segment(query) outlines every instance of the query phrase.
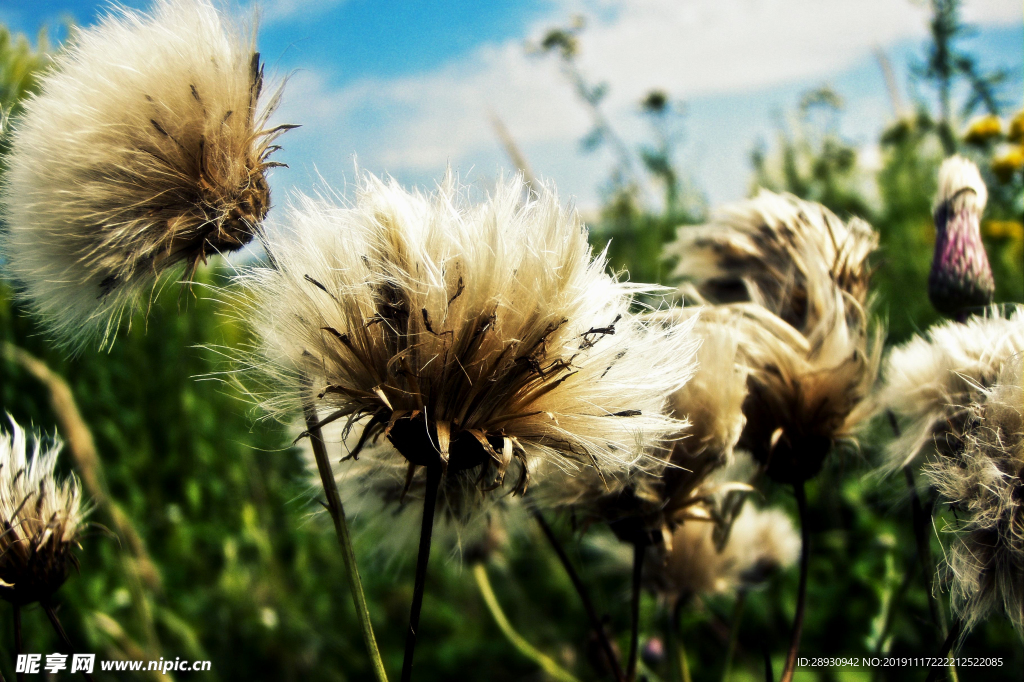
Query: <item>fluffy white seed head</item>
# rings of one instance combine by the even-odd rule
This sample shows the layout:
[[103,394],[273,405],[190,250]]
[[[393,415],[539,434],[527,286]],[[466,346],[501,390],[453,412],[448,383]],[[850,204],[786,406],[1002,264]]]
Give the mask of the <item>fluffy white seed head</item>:
[[794,563],[800,551],[801,541],[790,519],[783,511],[776,509],[759,509],[748,503],[734,521],[729,537],[721,551],[717,550],[713,536],[714,524],[693,522],[679,526],[674,534],[671,549],[662,562],[651,561],[653,582],[659,590],[673,597],[685,595],[719,594],[751,589],[762,585],[778,571],[786,569]]
[[702,226],[679,228],[677,239],[665,252],[679,258],[673,275],[683,281],[682,294],[695,288],[700,297],[715,303],[750,301],[761,305],[800,331],[813,329],[830,306],[823,275],[862,306],[866,304],[870,272],[867,259],[878,243],[878,236],[866,222],[856,218],[845,223],[820,204],[763,190],[755,198],[725,206],[715,212],[711,222]]
[[28,604],[49,598],[64,582],[70,569],[78,565],[72,551],[77,542],[84,515],[78,481],[73,476],[59,482],[55,475],[56,461],[61,445],[58,441],[44,450],[36,439],[29,453],[25,431],[11,419],[10,433],[0,433],[0,598],[16,604]]
[[952,607],[968,630],[1001,606],[1023,639],[1024,636],[1024,459],[1024,354],[1017,353],[1004,364],[994,384],[980,389],[970,404],[961,406],[967,417],[963,431],[957,435],[962,447],[955,455],[937,459],[925,467],[926,477],[940,495],[956,512],[956,519],[945,528],[954,535],[946,558],[945,571],[952,580]]
[[81,30],[40,82],[40,93],[30,98],[13,124],[0,203],[6,230],[1,243],[7,273],[21,285],[25,299],[58,342],[75,349],[97,340],[107,343],[161,274],[184,262],[190,272],[210,255],[239,248],[249,241],[269,208],[269,191],[265,177],[274,138],[282,129],[263,129],[277,98],[260,102],[264,73],[250,33],[228,24],[208,0],[156,0],[151,15],[115,7],[97,26]]
[[1003,368],[1024,350],[1024,306],[1015,306],[1008,318],[1002,316],[998,308],[991,308],[985,314],[973,316],[963,323],[949,321],[935,325],[925,333],[892,350],[887,358],[877,399],[879,409],[893,412],[900,426],[901,436],[890,443],[886,450],[886,470],[894,471],[923,453],[950,454],[959,448],[959,438],[969,414],[967,406],[984,398],[986,388],[993,385]]
[[656,444],[679,430],[680,422],[666,414],[668,396],[690,379],[698,344],[688,324],[669,328],[649,323],[630,309],[632,294],[641,288],[607,276],[604,256],[593,258],[585,229],[576,212],[562,210],[554,193],[545,188],[525,199],[521,179],[501,182],[488,202],[471,206],[451,176],[430,197],[367,176],[352,207],[339,207],[321,199],[301,198],[287,220],[288,229],[266,241],[273,266],[252,269],[241,275],[241,309],[260,339],[249,364],[263,377],[263,407],[287,418],[311,402],[325,419],[368,420],[353,451],[373,439],[386,438],[413,467],[441,465],[450,473],[472,469],[481,488],[501,485],[508,470],[515,472],[516,490],[522,490],[541,459],[569,471],[596,467],[609,477],[648,460]]

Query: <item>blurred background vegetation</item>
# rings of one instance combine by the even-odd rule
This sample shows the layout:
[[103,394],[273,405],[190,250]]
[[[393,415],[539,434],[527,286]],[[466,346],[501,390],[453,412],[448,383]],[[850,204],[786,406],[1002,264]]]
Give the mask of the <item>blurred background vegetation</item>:
[[[314,501],[317,491],[287,428],[259,421],[236,390],[222,382],[197,380],[220,368],[216,357],[199,346],[242,343],[245,335],[202,290],[166,287],[148,314],[106,354],[84,353],[70,360],[52,348],[5,284],[0,286],[0,409],[53,435],[63,419],[53,405],[54,381],[65,380],[94,439],[97,461],[71,447],[61,465],[85,479],[95,506],[80,554],[81,570],[58,594],[61,616],[78,648],[106,658],[187,658],[213,661],[205,680],[362,680],[370,677],[333,533]],[[898,84],[891,82],[894,117],[880,138],[881,164],[869,170],[840,133],[843,99],[826,87],[805,93],[772,144],[751,150],[751,193],[762,187],[822,202],[841,215],[867,218],[882,235],[875,279],[876,313],[886,322],[889,343],[900,342],[938,320],[925,295],[934,234],[931,213],[938,164],[958,151],[979,163],[992,195],[982,228],[997,284],[997,301],[1024,301],[1024,117],[1000,98],[1001,73],[983,73],[956,42],[964,31],[953,2],[935,0],[931,37],[912,76],[933,98],[901,104]],[[867,434],[857,452],[839,453],[808,487],[814,549],[802,654],[830,656],[934,656],[937,645],[915,548],[904,481],[868,476],[885,430]],[[574,64],[582,21],[549,32],[533,51],[560,60],[572,86],[592,113],[593,131],[581,142],[582,154],[606,144],[616,152],[602,211],[590,221],[595,247],[610,241],[611,263],[637,281],[669,282],[660,250],[681,225],[699,223],[709,212],[698,181],[687,178],[677,152],[685,107],[663,91],[652,91],[637,107],[651,125],[651,143],[635,150],[621,141],[600,110],[606,88],[586,82]],[[507,643],[485,607],[467,563],[442,550],[432,557],[417,659],[417,679],[541,680],[545,675]],[[520,529],[488,559],[487,570],[510,620],[534,644],[583,679],[598,679],[586,618],[566,575],[533,525]],[[738,636],[734,680],[763,680],[766,654],[780,671],[796,597],[795,569],[748,598]],[[375,552],[376,538],[357,534],[357,552],[386,666],[397,675],[412,589],[412,555],[397,561]],[[564,517],[554,523],[623,650],[627,649],[629,570],[606,529],[591,528],[582,540]],[[682,634],[694,680],[720,679],[735,599],[723,596],[698,599],[684,615]],[[0,27],[0,107],[16,118],[19,101],[33,90],[53,51],[42,34],[33,41]],[[1021,680],[1024,650],[1006,619],[998,615],[967,637],[962,656],[1002,656],[1003,667],[960,671],[960,679]],[[922,670],[819,669],[798,671],[797,680],[924,679]],[[31,609],[24,615],[27,650],[46,653],[60,650],[41,610]],[[648,594],[642,605],[642,640],[664,639],[667,606]],[[649,650],[647,673],[651,680],[672,679],[666,659]],[[767,482],[764,498],[796,515],[790,493]],[[8,606],[0,606],[0,652],[14,648]],[[224,280],[225,271],[211,268],[199,275],[206,283]],[[2,655],[0,671],[14,679],[11,656]],[[933,556],[943,556],[938,540],[933,538]],[[34,364],[14,347],[42,361]]]

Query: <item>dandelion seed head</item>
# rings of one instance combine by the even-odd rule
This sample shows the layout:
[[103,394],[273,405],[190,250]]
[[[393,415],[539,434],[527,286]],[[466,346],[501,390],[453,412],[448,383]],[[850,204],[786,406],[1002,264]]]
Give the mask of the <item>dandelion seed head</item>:
[[36,439],[30,450],[24,430],[11,419],[10,433],[0,433],[0,552],[0,598],[20,606],[48,599],[65,581],[70,570],[78,565],[72,550],[77,544],[84,515],[78,481],[73,476],[59,482],[55,475],[56,461],[61,445],[58,441],[45,449]]
[[156,0],[151,15],[116,7],[94,27],[81,30],[40,81],[40,93],[29,98],[12,128],[0,206],[7,229],[1,241],[8,274],[22,286],[24,299],[57,341],[74,350],[97,340],[108,343],[160,275],[184,263],[188,274],[211,255],[240,248],[250,241],[271,204],[266,174],[280,129],[264,129],[278,97],[262,98],[263,68],[252,39],[241,27],[229,25],[208,0]]
[[513,490],[523,492],[541,460],[570,471],[594,467],[610,477],[644,461],[655,444],[679,430],[680,422],[666,414],[668,397],[691,377],[698,343],[687,324],[670,328],[648,323],[630,308],[633,294],[642,289],[607,275],[604,255],[593,257],[579,215],[561,208],[553,191],[543,189],[525,200],[521,179],[501,182],[487,202],[471,206],[452,175],[430,197],[367,176],[352,207],[339,207],[321,199],[301,198],[291,214],[287,231],[266,240],[274,267],[255,268],[240,276],[242,316],[252,324],[260,341],[249,363],[264,380],[263,407],[280,415],[292,414],[310,400],[323,418],[369,419],[358,438],[363,444],[385,438],[412,466],[442,466],[450,473],[472,469],[482,489],[504,485],[506,472],[514,474]]

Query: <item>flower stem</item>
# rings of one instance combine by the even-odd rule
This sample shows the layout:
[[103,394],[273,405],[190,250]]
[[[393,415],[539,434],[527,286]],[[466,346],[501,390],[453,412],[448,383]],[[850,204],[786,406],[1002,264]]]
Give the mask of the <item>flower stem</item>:
[[427,472],[424,504],[415,576],[414,590],[406,639],[401,682],[411,682],[412,669],[427,569],[431,545],[433,522],[439,485],[442,473],[440,463],[427,466]]
[[[915,538],[918,560],[920,564],[925,584],[930,615],[937,632],[939,641],[947,635],[947,626],[944,613],[938,603],[933,591],[933,574],[935,565],[933,559],[926,526],[926,522],[930,519],[930,510],[926,511],[918,494],[913,470],[909,464],[903,467],[903,472],[911,497],[912,522]],[[898,438],[903,434],[895,414],[889,409],[886,413],[894,435]]]
[[734,607],[726,656],[723,671],[722,682],[728,682],[738,640],[739,629],[747,595],[747,591],[743,590],[738,593]]
[[472,571],[478,587],[486,605],[499,628],[509,641],[519,652],[542,668],[549,677],[562,682],[580,682],[575,677],[560,666],[551,658],[534,647],[519,634],[512,626],[497,600],[488,577],[485,566],[480,562],[472,566]]
[[534,515],[545,536],[551,545],[567,573],[579,597],[593,629],[599,641],[615,678],[619,682],[626,682],[620,664],[602,623],[583,583],[550,526],[539,512],[535,512]]
[[316,408],[308,402],[304,410],[307,429],[327,501],[327,508],[333,520],[336,533],[343,558],[355,609],[366,648],[371,660],[376,682],[387,682],[387,677],[375,638],[369,612],[358,571],[354,550],[337,485],[319,426]]
[[[23,653],[22,629],[21,618],[21,609],[19,604],[13,604],[13,621],[15,641],[16,657]],[[24,672],[15,672],[18,682],[24,682]]]
[[646,545],[637,541],[634,545],[631,602],[631,626],[630,645],[626,676],[629,682],[633,682],[636,677],[637,663],[639,644],[639,615],[641,595],[641,583],[643,563],[646,552]]
[[690,595],[681,595],[675,600],[670,617],[670,630],[673,634],[678,656],[678,661],[680,678],[682,682],[691,682],[691,674],[689,668],[687,655],[682,635],[682,628],[681,617],[684,609],[690,600]]
[[[938,656],[940,659],[948,656],[952,648],[954,643],[959,636],[962,628],[962,621],[955,620],[946,638],[942,644]],[[926,682],[936,682],[942,674],[944,670],[949,671],[953,680],[957,679],[955,667],[951,664],[945,668],[938,666],[931,667]]]
[[793,483],[794,494],[798,505],[801,527],[801,540],[800,573],[797,604],[790,645],[780,682],[791,682],[795,670],[805,612],[810,549],[810,544],[806,495],[803,481]]
[[[42,603],[42,606],[56,633],[63,643],[65,648],[69,654],[74,655],[75,649],[61,624],[55,611],[50,604]],[[82,675],[88,682],[92,682],[92,675],[82,670]]]

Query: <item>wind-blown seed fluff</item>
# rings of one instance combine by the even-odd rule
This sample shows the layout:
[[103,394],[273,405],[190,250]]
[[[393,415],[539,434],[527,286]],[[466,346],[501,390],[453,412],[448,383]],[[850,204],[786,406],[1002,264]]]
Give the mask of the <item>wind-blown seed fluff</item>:
[[536,507],[569,509],[583,522],[605,522],[623,541],[660,545],[670,550],[674,528],[689,519],[703,522],[712,518],[712,495],[722,487],[708,480],[711,475],[731,463],[734,448],[744,425],[742,406],[746,393],[747,368],[740,361],[737,331],[706,311],[678,308],[649,314],[648,318],[663,324],[685,324],[695,317],[694,334],[701,339],[697,370],[692,379],[671,395],[670,404],[674,417],[687,421],[687,426],[666,448],[663,464],[651,471],[633,472],[627,477],[601,481],[595,472],[584,472],[574,475],[553,475],[536,488],[530,500]]
[[934,451],[941,455],[951,455],[961,448],[959,439],[969,418],[968,406],[983,399],[985,390],[993,384],[1007,363],[1024,351],[1024,306],[1013,306],[1009,318],[1002,317],[998,308],[990,308],[984,314],[970,317],[964,323],[948,322],[935,325],[925,333],[892,350],[885,364],[884,381],[877,398],[879,409],[890,411],[897,417],[902,435],[890,443],[886,450],[886,470],[893,471],[909,463],[920,454]]
[[673,276],[696,288],[701,298],[717,303],[748,301],[760,304],[800,331],[810,330],[822,316],[821,303],[808,288],[821,288],[813,279],[821,277],[818,262],[827,263],[828,275],[839,288],[863,306],[866,302],[871,269],[866,259],[878,245],[878,236],[865,221],[855,218],[845,223],[820,204],[763,190],[754,198],[728,205],[716,211],[711,222],[702,226],[682,226],[675,241],[665,252],[679,257]]
[[443,466],[449,473],[472,469],[480,489],[501,485],[508,470],[516,471],[514,490],[524,490],[538,462],[545,459],[568,471],[594,466],[610,476],[644,461],[656,443],[679,430],[680,423],[665,414],[667,400],[692,374],[697,343],[688,324],[669,328],[647,323],[630,309],[633,293],[643,289],[607,276],[605,256],[592,257],[585,228],[574,211],[562,211],[554,193],[544,188],[524,201],[522,181],[501,182],[488,202],[470,207],[450,176],[431,197],[409,191],[367,176],[352,207],[341,208],[321,199],[301,198],[288,219],[289,229],[267,243],[274,267],[254,268],[241,276],[243,314],[260,338],[251,364],[264,378],[264,407],[287,418],[311,401],[324,420],[367,418],[352,454],[368,441],[385,437],[408,461],[410,481],[417,466]]
[[184,262],[189,274],[212,254],[238,249],[252,239],[255,227],[265,216],[271,202],[265,176],[274,139],[287,126],[264,129],[278,96],[261,103],[263,68],[253,42],[240,27],[228,26],[208,0],[156,0],[152,15],[116,8],[95,27],[81,30],[41,80],[39,94],[26,101],[23,113],[13,122],[2,196],[3,254],[8,275],[23,286],[23,297],[57,340],[74,349],[98,339],[105,344],[161,274]]
[[0,597],[14,604],[23,605],[47,599],[61,587],[72,567],[78,567],[72,550],[77,544],[83,517],[79,485],[74,476],[58,482],[54,472],[60,447],[59,441],[43,451],[37,439],[29,456],[25,433],[12,419],[10,434],[0,433]]
[[872,335],[867,310],[871,267],[867,260],[879,241],[869,224],[855,218],[845,224],[821,205],[763,191],[755,198],[720,210],[712,224],[698,228],[681,227],[674,248],[681,257],[675,275],[684,279],[683,292],[694,298],[723,302],[708,311],[741,331],[741,355],[750,369],[743,409],[746,423],[738,445],[767,467],[767,475],[782,482],[798,482],[816,475],[834,443],[852,438],[855,427],[868,415],[868,398],[879,365],[881,345],[878,329]]
[[1004,364],[994,385],[979,390],[979,399],[960,407],[967,415],[964,430],[958,434],[963,449],[956,455],[937,459],[925,468],[926,477],[940,495],[957,513],[946,529],[954,534],[947,556],[946,569],[952,580],[952,607],[968,630],[1001,605],[1020,635],[1024,639],[1024,382],[1024,354],[1018,354]]

